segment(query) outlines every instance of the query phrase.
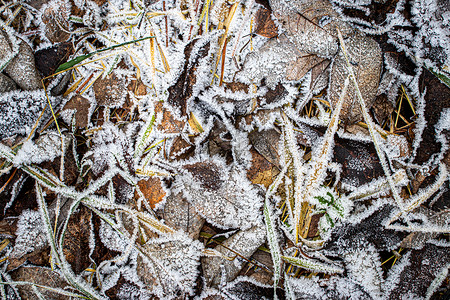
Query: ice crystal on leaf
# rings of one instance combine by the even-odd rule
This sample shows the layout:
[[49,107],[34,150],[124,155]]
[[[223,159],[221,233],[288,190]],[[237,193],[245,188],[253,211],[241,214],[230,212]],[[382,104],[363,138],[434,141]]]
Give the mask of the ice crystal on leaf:
[[184,164],[182,167],[181,173],[177,175],[175,183],[178,191],[181,191],[188,201],[194,206],[198,213],[208,220],[211,223],[222,228],[237,228],[246,229],[256,225],[260,225],[262,220],[260,210],[262,204],[262,200],[258,193],[238,170],[227,167],[224,162],[218,159],[207,159]]
[[23,256],[28,253],[32,252],[37,249],[46,245],[47,241],[46,235],[40,215],[38,211],[25,210],[19,218],[17,225],[17,229],[16,234],[17,236],[15,245],[13,250],[10,255],[13,258],[19,258]]
[[200,242],[192,240],[182,233],[176,233],[174,234],[151,240],[150,242],[143,246],[143,251],[145,255],[139,256],[137,264],[137,273],[143,282],[150,285],[149,288],[151,292],[160,297],[171,299],[184,294],[192,294],[194,290],[196,278],[198,274],[198,267],[203,246]]
[[[47,99],[45,93],[42,91],[13,91],[11,92],[0,94],[0,138],[8,137],[14,134],[29,134],[47,104]],[[61,99],[50,97],[51,103],[55,108]],[[44,112],[46,117],[50,116],[50,112],[48,109]]]

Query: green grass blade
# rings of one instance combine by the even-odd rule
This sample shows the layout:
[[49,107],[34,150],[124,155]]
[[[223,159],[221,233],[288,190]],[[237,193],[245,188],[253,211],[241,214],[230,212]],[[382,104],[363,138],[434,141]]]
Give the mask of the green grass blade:
[[95,52],[93,52],[91,53],[79,56],[67,62],[60,65],[55,72],[56,73],[58,73],[69,69],[88,58],[89,58],[95,54]]
[[431,69],[430,67],[428,70],[439,79],[446,85],[449,87],[450,87],[450,78],[445,75],[442,73],[438,71],[438,72],[433,71],[432,67]]
[[96,54],[110,50],[120,47],[135,43],[152,38],[155,38],[155,36],[150,36],[146,37],[130,41],[118,44],[95,51],[84,55],[79,56],[67,62],[60,65],[55,72],[56,73],[62,72],[67,70],[73,67],[79,63]]

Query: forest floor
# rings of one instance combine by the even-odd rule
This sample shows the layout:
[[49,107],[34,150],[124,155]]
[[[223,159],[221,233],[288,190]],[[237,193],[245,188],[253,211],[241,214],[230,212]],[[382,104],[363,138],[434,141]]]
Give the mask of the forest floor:
[[450,3],[445,0],[142,0],[5,0],[0,3],[0,292],[3,299],[450,299],[450,233]]

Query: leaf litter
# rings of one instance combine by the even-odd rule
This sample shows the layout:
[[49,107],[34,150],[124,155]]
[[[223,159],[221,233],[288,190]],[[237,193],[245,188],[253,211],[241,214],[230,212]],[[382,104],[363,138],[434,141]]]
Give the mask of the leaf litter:
[[440,0],[360,1],[322,0],[218,1],[101,1],[3,1],[0,10],[0,196],[5,205],[0,222],[0,292],[5,299],[65,299],[69,298],[168,299],[445,299],[449,292],[449,129],[449,7]]

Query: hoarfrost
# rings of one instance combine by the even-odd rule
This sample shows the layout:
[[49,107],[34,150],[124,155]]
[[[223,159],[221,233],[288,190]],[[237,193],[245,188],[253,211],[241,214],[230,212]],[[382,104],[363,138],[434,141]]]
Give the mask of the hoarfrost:
[[123,239],[121,235],[114,229],[108,224],[102,220],[99,231],[100,238],[103,244],[109,249],[120,252],[124,253],[128,245],[127,241]]
[[26,254],[31,252],[42,247],[47,244],[47,240],[46,233],[44,229],[41,217],[38,211],[26,210],[20,215],[17,225],[17,229],[16,233],[17,237],[15,241],[15,245],[13,250],[10,255],[13,258],[20,258]]
[[[29,134],[38,119],[40,114],[47,105],[47,99],[44,91],[13,91],[11,92],[0,94],[0,139],[11,136],[14,134]],[[54,109],[60,101],[60,99],[53,97],[49,97]],[[43,117],[46,118],[51,115],[47,108]]]
[[222,228],[237,228],[246,229],[258,224],[262,224],[262,218],[260,210],[263,202],[262,198],[242,174],[241,171],[230,169],[222,160],[206,158],[187,163],[183,166],[180,173],[175,179],[176,192],[182,192],[185,198],[194,206],[198,213],[211,223]]
[[[40,137],[36,142],[29,140],[25,141],[21,148],[17,153],[13,162],[14,164],[18,165],[25,164],[40,163],[46,161],[52,161],[63,154],[63,152],[70,142],[70,137],[67,135],[60,136],[57,132],[50,132]],[[64,148],[61,145],[63,141],[64,139]]]
[[150,240],[144,247],[144,251],[145,255],[138,258],[137,273],[141,278],[149,287],[151,292],[162,298],[170,299],[174,298],[181,293],[193,294],[195,283],[198,273],[197,269],[200,262],[200,256],[204,246],[198,241],[194,241],[189,238],[183,233],[177,233]]
[[351,279],[364,287],[364,290],[374,298],[377,299],[381,298],[382,296],[383,273],[381,269],[381,259],[377,251],[374,246],[370,245],[364,249],[359,249],[353,252],[346,254],[344,258]]

